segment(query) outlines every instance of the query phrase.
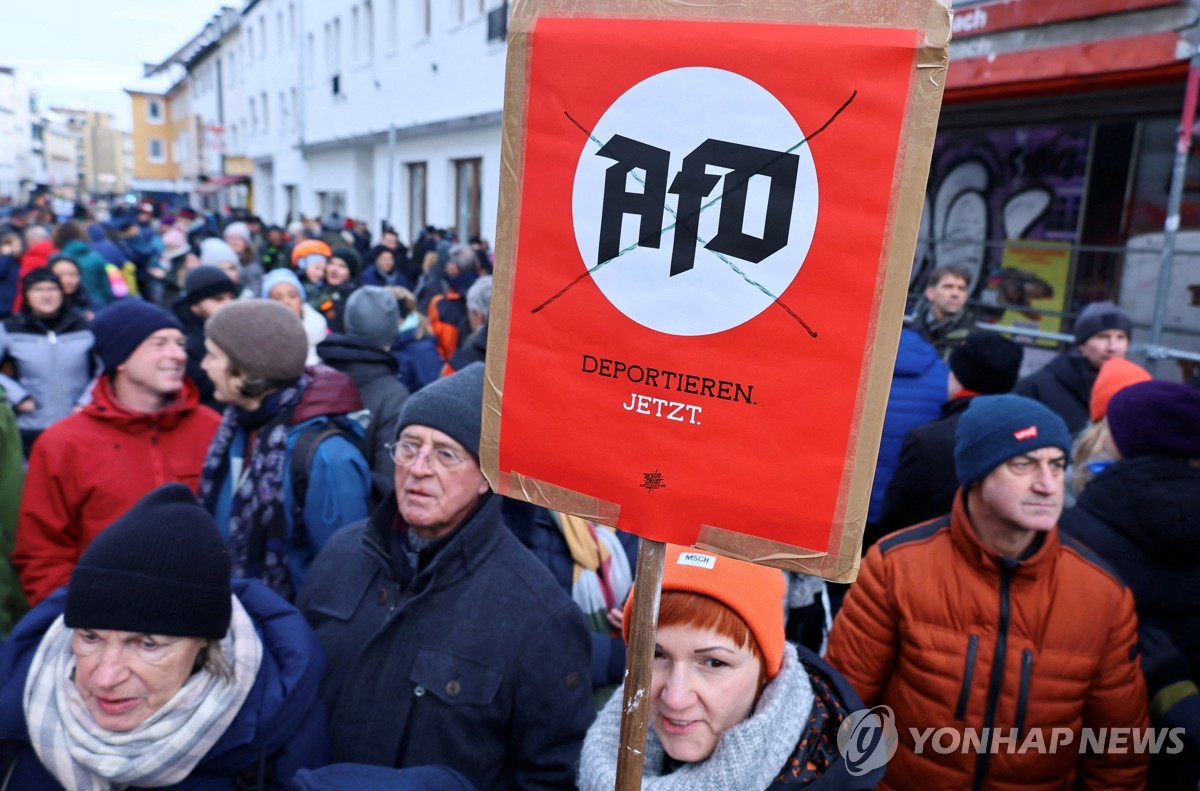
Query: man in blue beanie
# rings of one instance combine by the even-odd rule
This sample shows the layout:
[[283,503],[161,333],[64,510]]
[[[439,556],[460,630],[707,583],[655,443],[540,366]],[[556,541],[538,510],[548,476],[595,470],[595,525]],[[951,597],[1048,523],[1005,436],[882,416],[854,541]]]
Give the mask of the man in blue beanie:
[[94,537],[147,493],[165,483],[178,482],[197,489],[205,456],[221,417],[199,403],[198,388],[186,377],[185,337],[180,322],[170,311],[132,296],[103,308],[92,322],[96,353],[105,370],[92,390],[92,401],[86,407],[50,426],[39,438],[30,456],[12,558],[30,605],[35,605],[67,582],[78,558]]
[[[1056,525],[1063,506],[1063,472],[1069,459],[1069,438],[1064,421],[1044,405],[1022,396],[975,396],[956,426],[955,464],[960,486],[950,515],[890,535],[871,548],[830,633],[827,660],[845,674],[866,705],[887,707],[894,713],[899,742],[885,784],[894,789],[927,785],[945,788],[1018,787],[1034,776],[1047,788],[1082,782],[1092,788],[1143,788],[1150,754],[1124,743],[1082,747],[1084,733],[1132,732],[1148,727],[1146,686],[1140,670],[1133,596],[1125,585],[1085,547],[1061,535]],[[953,729],[963,749],[941,750],[928,738],[939,729]]]
[[583,737],[595,714],[590,677],[590,639],[581,612],[548,571],[516,538],[501,520],[501,497],[493,493],[479,466],[484,366],[477,362],[416,392],[405,401],[393,450],[396,492],[366,520],[342,529],[327,542],[313,564],[297,604],[313,626],[330,663],[320,692],[330,717],[330,759],[335,763],[356,763],[399,768],[438,764],[458,770],[480,789],[572,788]]

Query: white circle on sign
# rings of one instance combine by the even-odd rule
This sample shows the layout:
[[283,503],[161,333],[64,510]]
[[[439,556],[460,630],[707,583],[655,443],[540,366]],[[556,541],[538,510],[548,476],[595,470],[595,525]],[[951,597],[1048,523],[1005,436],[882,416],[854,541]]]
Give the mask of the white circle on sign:
[[[593,130],[580,156],[575,176],[572,208],[575,236],[580,253],[600,291],[621,313],[642,326],[671,335],[694,336],[718,333],[743,324],[765,310],[792,282],[808,254],[817,222],[818,192],[816,169],[802,130],[780,101],[755,82],[728,70],[691,66],[659,73],[631,87],[607,109]],[[775,179],[752,171],[742,176],[726,167],[707,163],[703,173],[721,178],[697,204],[700,206],[693,256],[681,255],[682,265],[672,274],[680,196],[671,192],[686,157],[711,140],[725,150],[739,146],[771,152],[772,166],[795,167],[794,198],[784,207],[786,178]],[[621,183],[609,184],[611,206],[638,211],[620,213],[619,242],[615,247],[610,218],[609,248],[620,251],[600,265],[602,219],[609,168],[624,169],[614,156],[597,154],[616,136],[670,153],[665,178],[634,167]],[[649,183],[654,197],[651,218],[663,207],[662,222],[647,239],[639,239],[645,202],[637,200]],[[753,261],[715,250],[739,232],[748,242]],[[776,207],[786,209],[786,236],[780,231],[781,221],[764,227],[773,189]],[[745,183],[745,209],[739,220],[736,201],[726,199],[727,180],[732,188]],[[723,159],[697,154],[696,161]],[[722,206],[730,217],[721,223]]]

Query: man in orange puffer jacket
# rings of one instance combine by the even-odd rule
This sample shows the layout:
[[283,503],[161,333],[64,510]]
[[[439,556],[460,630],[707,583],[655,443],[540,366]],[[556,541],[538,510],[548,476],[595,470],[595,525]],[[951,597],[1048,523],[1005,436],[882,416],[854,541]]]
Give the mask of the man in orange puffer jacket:
[[1083,729],[1147,729],[1147,694],[1137,653],[1134,603],[1130,591],[1088,550],[1057,531],[1070,443],[1064,421],[1043,405],[1019,396],[977,396],[961,418],[956,433],[955,464],[961,485],[951,515],[891,535],[871,548],[830,634],[827,660],[844,674],[868,706],[885,705],[893,710],[900,743],[881,788],[962,789],[1143,789],[1149,755],[1135,751],[1128,736],[1120,749],[1081,749]]

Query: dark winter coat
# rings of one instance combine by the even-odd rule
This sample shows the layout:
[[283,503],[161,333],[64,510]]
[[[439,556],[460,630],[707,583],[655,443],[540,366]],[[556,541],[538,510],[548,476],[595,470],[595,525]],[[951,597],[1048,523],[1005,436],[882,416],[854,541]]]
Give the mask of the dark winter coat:
[[1041,369],[1019,381],[1013,390],[1014,394],[1029,397],[1040,402],[1063,418],[1071,435],[1075,435],[1088,424],[1090,417],[1089,406],[1091,391],[1098,373],[1077,350],[1073,348],[1056,356]]
[[488,325],[486,322],[472,332],[462,346],[451,356],[444,369],[443,375],[449,375],[473,363],[486,361],[486,356],[488,336]]
[[942,417],[911,429],[904,438],[898,465],[886,490],[882,512],[877,523],[877,531],[874,540],[892,532],[950,513],[958,486],[954,457],[955,434],[958,421],[970,402],[971,396],[954,398],[942,404]]
[[545,569],[501,523],[500,497],[486,494],[477,509],[418,571],[413,569],[399,544],[397,504],[391,497],[365,521],[339,531],[319,554],[298,604],[313,625],[330,662],[321,693],[330,714],[333,761],[404,767],[439,763],[456,769],[482,789],[571,789],[584,735],[595,714],[589,672],[589,642],[582,614]]
[[[255,683],[231,725],[187,779],[169,788],[185,791],[229,791],[237,780],[249,779],[246,789],[284,789],[299,769],[324,765],[327,751],[326,719],[317,694],[325,660],[310,628],[295,609],[256,580],[234,580],[232,588],[256,626],[263,643],[263,657]],[[46,630],[64,610],[65,588],[31,611],[13,632],[10,640],[0,652],[0,782],[11,771],[5,788],[11,791],[61,791],[61,787],[41,763],[30,744],[22,701],[24,685],[35,653]],[[261,772],[270,780],[262,786],[254,782]]]
[[398,362],[400,379],[411,394],[438,378],[445,364],[438,352],[436,341],[431,335],[417,338],[418,328],[398,331],[390,353]]
[[868,513],[868,522],[874,523],[882,512],[885,491],[899,460],[903,438],[911,428],[937,418],[942,403],[946,400],[949,369],[939,357],[935,349],[914,330],[904,329],[901,333],[885,417]]
[[0,257],[0,319],[13,314],[13,303],[19,290],[20,260],[17,256],[3,253]]
[[358,337],[334,333],[317,345],[317,352],[326,364],[350,377],[359,391],[364,405],[371,413],[362,445],[363,456],[370,462],[376,497],[380,502],[394,487],[395,467],[387,444],[394,442],[398,433],[400,412],[410,393],[398,379],[398,365],[389,352],[375,347]]
[[390,791],[476,791],[475,787],[458,772],[443,766],[426,766],[398,769],[358,764],[335,764],[315,770],[303,770],[298,773],[293,784],[294,791]]
[[[571,595],[574,579],[575,564],[564,536],[551,515],[545,508],[521,501],[504,498],[503,509],[504,522],[525,547],[549,570],[565,593]],[[626,645],[618,630],[617,635],[606,635],[590,631],[591,645],[591,673],[593,686],[599,687],[623,683],[626,657]],[[635,572],[638,550],[638,537],[618,530],[617,535],[625,551],[631,572]]]
[[214,384],[204,370],[201,364],[207,352],[205,344],[204,319],[199,318],[190,308],[185,297],[181,296],[171,303],[170,309],[183,326],[185,338],[187,359],[186,368],[187,375],[197,387],[201,403],[219,411],[224,410],[224,405],[216,401]]
[[[1191,740],[1200,739],[1200,700],[1193,685],[1190,697],[1178,694],[1183,684],[1200,682],[1200,588],[1195,584],[1200,576],[1200,469],[1183,459],[1152,456],[1120,460],[1098,474],[1081,494],[1075,506],[1064,513],[1059,524],[1063,532],[1085,544],[1112,567],[1133,592],[1138,616],[1142,662],[1151,698],[1151,713],[1159,719],[1156,725],[1186,726]],[[1200,764],[1193,766],[1191,788],[1200,777]]]

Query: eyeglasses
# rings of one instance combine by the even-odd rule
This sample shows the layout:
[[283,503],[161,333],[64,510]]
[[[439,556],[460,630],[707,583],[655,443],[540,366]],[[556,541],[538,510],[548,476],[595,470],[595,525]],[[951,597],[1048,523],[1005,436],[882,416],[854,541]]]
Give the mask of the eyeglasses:
[[428,457],[432,465],[445,469],[452,469],[467,461],[467,457],[448,447],[433,445],[420,445],[408,441],[402,440],[394,443],[388,443],[385,447],[390,451],[393,461],[399,465],[409,465],[415,462],[425,448],[430,448],[430,453]]

